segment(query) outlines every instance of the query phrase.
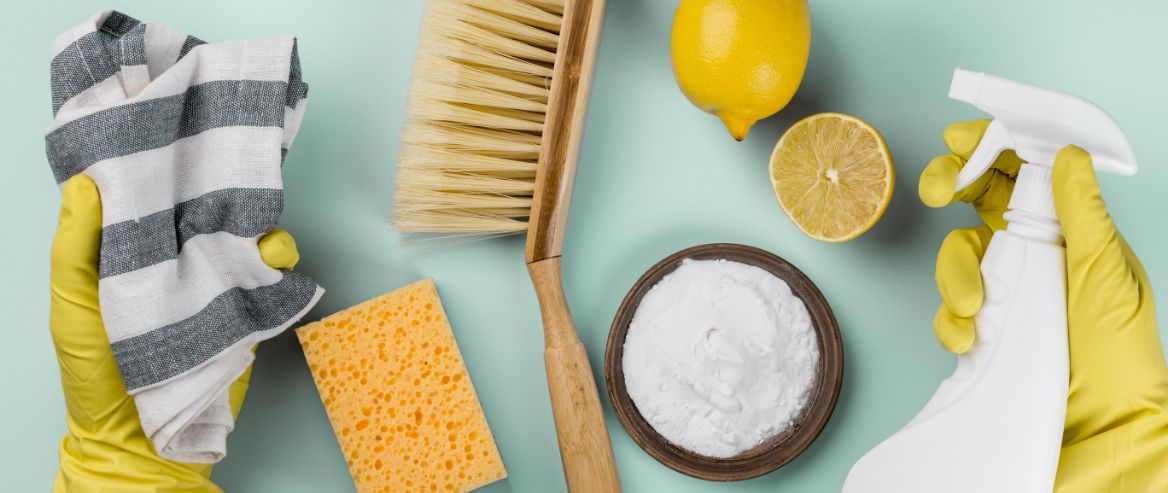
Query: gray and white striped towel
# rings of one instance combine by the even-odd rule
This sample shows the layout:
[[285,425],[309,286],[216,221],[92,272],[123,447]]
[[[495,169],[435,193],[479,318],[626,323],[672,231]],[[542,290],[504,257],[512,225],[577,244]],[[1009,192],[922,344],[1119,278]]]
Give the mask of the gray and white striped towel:
[[121,13],[106,10],[64,33],[52,45],[51,77],[54,120],[46,132],[47,157],[58,185],[80,172],[94,178],[103,204],[103,225],[99,267],[99,298],[103,321],[127,389],[135,400],[144,430],[162,456],[178,461],[212,463],[224,457],[226,435],[233,427],[227,390],[254,359],[250,348],[259,341],[273,337],[300,319],[324,293],[307,275],[273,269],[264,264],[257,249],[258,238],[276,227],[283,205],[281,166],[302,119],[308,87],[302,80],[294,37],[208,43],[158,23],[142,23]]

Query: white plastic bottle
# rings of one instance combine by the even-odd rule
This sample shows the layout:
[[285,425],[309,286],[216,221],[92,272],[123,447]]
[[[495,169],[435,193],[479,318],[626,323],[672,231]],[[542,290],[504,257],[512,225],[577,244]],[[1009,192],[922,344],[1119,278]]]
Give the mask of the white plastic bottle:
[[1023,493],[1052,491],[1056,474],[1065,415],[1069,372],[1067,338],[1065,249],[1053,202],[1051,170],[1056,153],[1070,143],[1089,151],[1097,170],[1131,176],[1137,169],[1132,150],[1122,130],[1102,109],[1080,98],[988,75],[957,69],[948,96],[975,105],[995,118],[957,179],[957,190],[963,189],[988,170],[1001,152],[1013,148],[1024,161],[1006,214],[1007,230],[995,232],[981,265],[986,301],[975,317],[977,340],[968,352],[959,356],[956,372],[942,383],[932,398],[907,425],[861,458],[853,467],[843,487],[844,493]]

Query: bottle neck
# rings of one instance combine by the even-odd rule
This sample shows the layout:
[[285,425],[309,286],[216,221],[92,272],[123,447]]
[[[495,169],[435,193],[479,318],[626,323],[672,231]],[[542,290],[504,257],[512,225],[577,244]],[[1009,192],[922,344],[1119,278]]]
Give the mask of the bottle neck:
[[1016,178],[1015,187],[1008,206],[1010,210],[1003,215],[1008,224],[1007,230],[1024,237],[1052,244],[1061,245],[1063,241],[1061,226],[1057,218],[1053,198],[1051,165],[1036,163],[1027,163],[1022,165]]

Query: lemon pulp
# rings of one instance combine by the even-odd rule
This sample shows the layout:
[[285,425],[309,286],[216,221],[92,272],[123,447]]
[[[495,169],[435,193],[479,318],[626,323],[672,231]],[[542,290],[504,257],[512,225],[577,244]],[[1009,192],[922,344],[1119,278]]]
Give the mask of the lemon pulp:
[[892,158],[882,137],[871,125],[853,116],[836,113],[822,113],[804,119],[794,124],[781,138],[775,148],[770,160],[770,177],[780,206],[802,232],[815,239],[828,242],[843,242],[857,237],[872,227],[886,210],[893,192],[895,173]]

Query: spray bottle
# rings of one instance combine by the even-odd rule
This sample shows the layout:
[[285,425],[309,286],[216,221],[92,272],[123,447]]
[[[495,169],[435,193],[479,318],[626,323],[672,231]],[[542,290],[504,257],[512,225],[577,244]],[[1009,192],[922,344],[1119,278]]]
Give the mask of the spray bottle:
[[1068,391],[1069,367],[1067,342],[1065,248],[1053,201],[1052,168],[1056,152],[1070,143],[1088,150],[1097,170],[1131,176],[1138,168],[1125,134],[1109,115],[1092,103],[1076,97],[984,74],[956,69],[948,97],[974,105],[994,117],[974,153],[959,174],[956,187],[960,191],[982,176],[1005,149],[1014,149],[1023,161],[1005,218],[1009,227],[995,232],[981,265],[985,294],[984,304],[975,317],[977,340],[968,352],[959,356],[956,372],[942,383],[929,402],[907,425],[861,458],[851,470],[843,488],[844,493],[882,492],[913,493],[1050,492],[1053,488],[1059,458]]

